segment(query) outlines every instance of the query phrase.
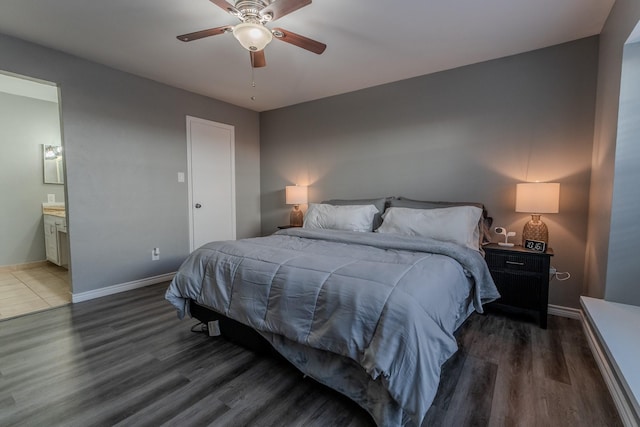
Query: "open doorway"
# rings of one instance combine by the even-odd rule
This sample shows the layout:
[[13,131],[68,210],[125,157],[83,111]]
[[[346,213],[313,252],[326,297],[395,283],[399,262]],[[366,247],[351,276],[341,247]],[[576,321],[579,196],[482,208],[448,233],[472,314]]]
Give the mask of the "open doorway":
[[64,172],[65,165],[60,123],[59,94],[57,86],[53,83],[40,81],[0,71],[0,173],[0,192],[2,199],[0,206],[0,220],[2,237],[0,241],[0,320],[71,303],[71,296],[66,215]]

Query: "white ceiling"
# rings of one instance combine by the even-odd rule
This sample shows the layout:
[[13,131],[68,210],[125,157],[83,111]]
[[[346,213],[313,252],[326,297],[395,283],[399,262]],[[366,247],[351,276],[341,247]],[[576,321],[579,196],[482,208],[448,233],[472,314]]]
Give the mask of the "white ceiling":
[[208,28],[237,23],[237,19],[207,0],[0,0],[0,32],[89,59],[118,69],[254,110],[263,111],[536,49],[593,35],[599,34],[615,0],[319,0],[270,24],[326,43],[329,48],[320,56],[275,39],[265,50],[267,67],[255,70],[256,88],[251,87],[252,75],[248,54],[229,33],[186,43],[176,40],[178,35]]

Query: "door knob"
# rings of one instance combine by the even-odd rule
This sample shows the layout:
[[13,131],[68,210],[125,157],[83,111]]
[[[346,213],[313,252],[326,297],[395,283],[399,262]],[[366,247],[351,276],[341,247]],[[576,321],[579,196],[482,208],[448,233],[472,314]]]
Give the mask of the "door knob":
[[196,203],[195,208],[199,209],[200,208],[203,206],[199,203]]

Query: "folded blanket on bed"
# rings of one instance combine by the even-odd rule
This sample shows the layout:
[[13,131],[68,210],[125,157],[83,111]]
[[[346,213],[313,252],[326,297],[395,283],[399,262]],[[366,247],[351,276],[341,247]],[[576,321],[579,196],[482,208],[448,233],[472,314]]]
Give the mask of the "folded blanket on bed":
[[379,380],[393,399],[416,425],[420,424],[437,391],[441,365],[458,349],[453,332],[474,308],[481,313],[483,304],[499,297],[483,258],[477,251],[451,243],[385,234],[288,229],[267,237],[210,243],[193,252],[181,267],[165,296],[177,308],[180,318],[189,313],[187,300],[191,299],[262,332],[281,336],[290,341],[353,360],[374,380]]

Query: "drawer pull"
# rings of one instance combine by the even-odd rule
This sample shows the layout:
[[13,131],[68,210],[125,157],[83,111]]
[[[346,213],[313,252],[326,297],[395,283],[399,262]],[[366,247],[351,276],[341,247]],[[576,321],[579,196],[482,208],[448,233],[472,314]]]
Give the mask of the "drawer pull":
[[504,263],[511,265],[524,266],[525,264],[524,262],[508,261],[508,260]]

